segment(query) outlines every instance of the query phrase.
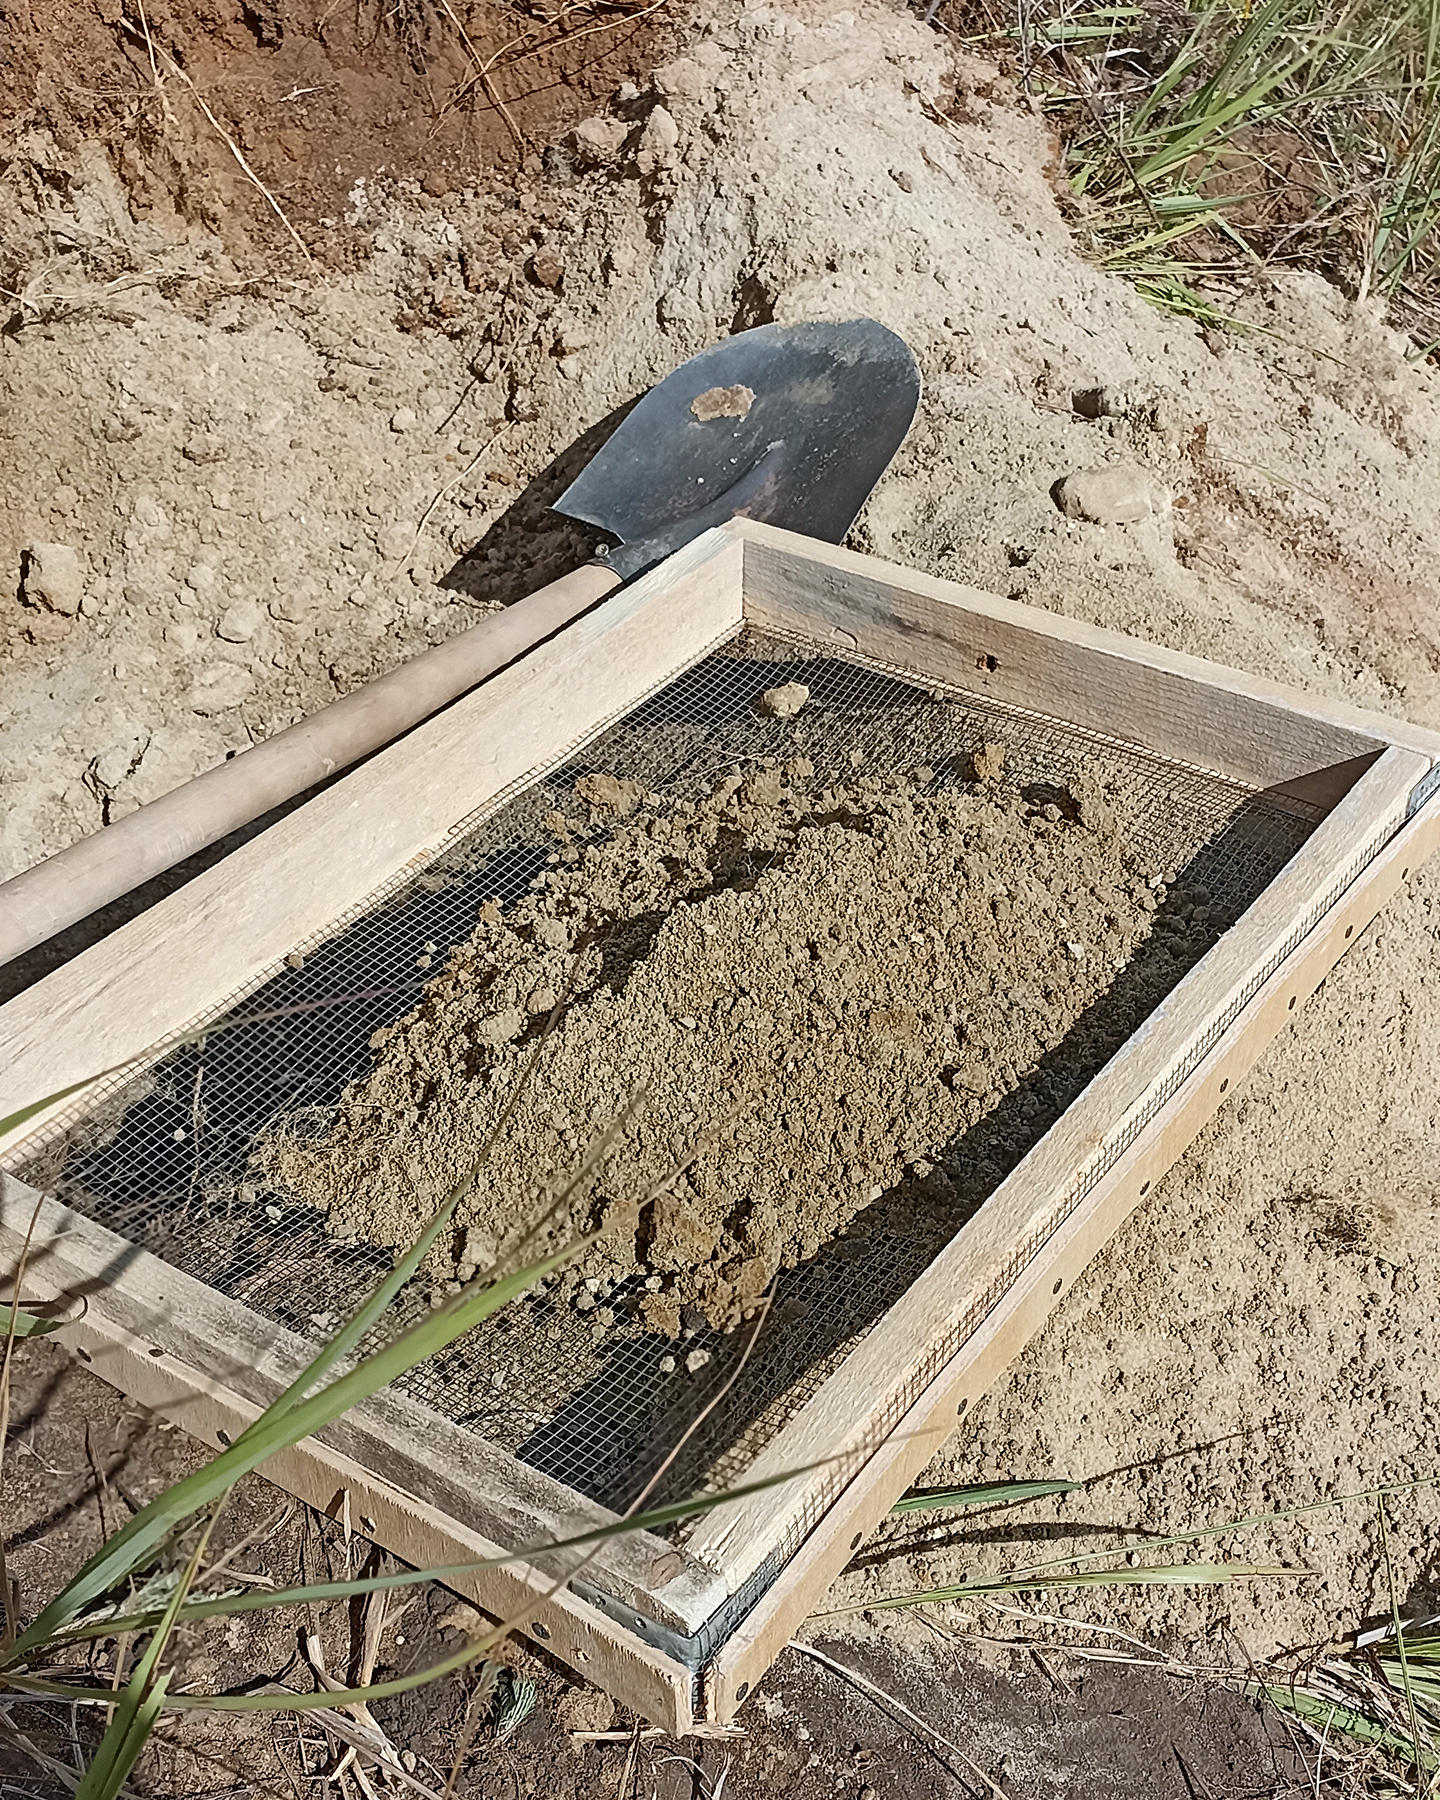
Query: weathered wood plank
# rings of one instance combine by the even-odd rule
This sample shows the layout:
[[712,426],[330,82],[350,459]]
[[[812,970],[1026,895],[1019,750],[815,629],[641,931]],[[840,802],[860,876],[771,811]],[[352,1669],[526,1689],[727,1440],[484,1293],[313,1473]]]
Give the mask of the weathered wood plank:
[[996,1312],[927,1386],[809,1534],[785,1571],[707,1669],[702,1703],[706,1719],[728,1721],[867,1536],[878,1526],[899,1494],[912,1484],[967,1410],[994,1384],[1137,1205],[1141,1203],[1316,990],[1344,953],[1404,882],[1440,845],[1440,800],[1434,800],[1406,825],[1247,1004],[1207,1057],[1033,1262]]
[[908,669],[980,695],[1047,714],[1261,788],[1277,788],[1318,805],[1333,805],[1386,743],[1406,745],[1433,760],[1440,758],[1440,735],[1088,624],[747,521],[729,527],[745,542],[744,601],[746,620],[761,629],[810,635],[819,643]]

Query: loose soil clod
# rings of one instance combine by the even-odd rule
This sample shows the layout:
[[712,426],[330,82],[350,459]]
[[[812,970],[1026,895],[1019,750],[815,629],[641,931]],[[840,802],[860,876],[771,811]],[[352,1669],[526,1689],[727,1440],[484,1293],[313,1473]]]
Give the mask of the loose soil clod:
[[[728,777],[696,801],[671,801],[605,774],[583,775],[573,789],[593,820],[620,821],[605,840],[571,849],[504,918],[492,902],[415,1011],[376,1035],[377,1066],[344,1095],[334,1127],[318,1142],[279,1137],[259,1153],[262,1179],[325,1210],[332,1234],[396,1247],[411,1241],[440,1197],[482,1152],[558,993],[573,997],[436,1274],[460,1280],[486,1269],[540,1220],[598,1132],[625,1121],[565,1227],[603,1232],[562,1285],[603,1328],[615,1311],[596,1303],[627,1277],[646,1277],[634,1311],[649,1329],[676,1339],[693,1308],[724,1329],[751,1315],[778,1269],[801,1264],[907,1175],[925,1180],[939,1154],[1018,1086],[1100,995],[1151,930],[1158,897],[1107,806],[1039,804],[999,781],[1003,747],[984,747],[984,786],[863,776],[828,786],[804,758]],[[1197,955],[1214,931],[1186,945]]]

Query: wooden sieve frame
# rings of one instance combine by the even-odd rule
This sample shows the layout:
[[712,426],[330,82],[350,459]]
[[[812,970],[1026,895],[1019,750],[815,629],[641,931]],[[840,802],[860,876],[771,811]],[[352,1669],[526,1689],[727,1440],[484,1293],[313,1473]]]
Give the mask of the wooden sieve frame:
[[[1386,900],[1440,841],[1440,734],[768,527],[740,521],[707,533],[0,1010],[0,1116],[107,1067],[144,1064],[154,1044],[232,1009],[294,951],[406,869],[423,867],[454,832],[558,764],[745,625],[1099,733],[1112,740],[1327,810],[1305,844],[1218,943],[1188,972],[1035,1147],[755,1459],[746,1480],[803,1467],[809,1473],[702,1517],[679,1547],[644,1532],[618,1537],[525,1629],[579,1673],[670,1732],[730,1719],[837,1573],[1144,1195],[1173,1163]],[[213,1445],[230,1440],[310,1359],[305,1340],[53,1200],[40,1200],[26,1291],[88,1300],[64,1341],[105,1380]],[[614,1514],[403,1394],[387,1392],[265,1466],[265,1474],[323,1511],[348,1506],[351,1523],[410,1563],[453,1563],[611,1522]],[[490,1613],[504,1616],[553,1586],[555,1567],[539,1556],[450,1583]],[[0,1253],[13,1269],[38,1196],[0,1175]],[[14,1162],[76,1110],[61,1101],[0,1141],[0,1161]]]

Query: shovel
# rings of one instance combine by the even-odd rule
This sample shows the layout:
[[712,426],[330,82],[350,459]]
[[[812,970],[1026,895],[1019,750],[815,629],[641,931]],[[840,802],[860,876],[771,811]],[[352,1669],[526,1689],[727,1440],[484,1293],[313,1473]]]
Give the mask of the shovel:
[[768,325],[737,334],[688,360],[641,399],[554,506],[622,540],[598,558],[298,723],[0,885],[0,965],[400,736],[709,528],[743,515],[835,543],[841,541],[905,437],[919,401],[920,375],[905,342],[873,320],[860,319],[838,324]]

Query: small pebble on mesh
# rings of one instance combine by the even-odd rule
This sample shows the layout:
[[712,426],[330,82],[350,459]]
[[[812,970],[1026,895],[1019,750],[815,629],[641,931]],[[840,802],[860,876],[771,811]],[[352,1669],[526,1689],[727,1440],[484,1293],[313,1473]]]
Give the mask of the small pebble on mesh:
[[809,699],[811,690],[800,682],[790,682],[766,690],[762,693],[759,703],[760,712],[774,718],[790,718],[799,713]]

